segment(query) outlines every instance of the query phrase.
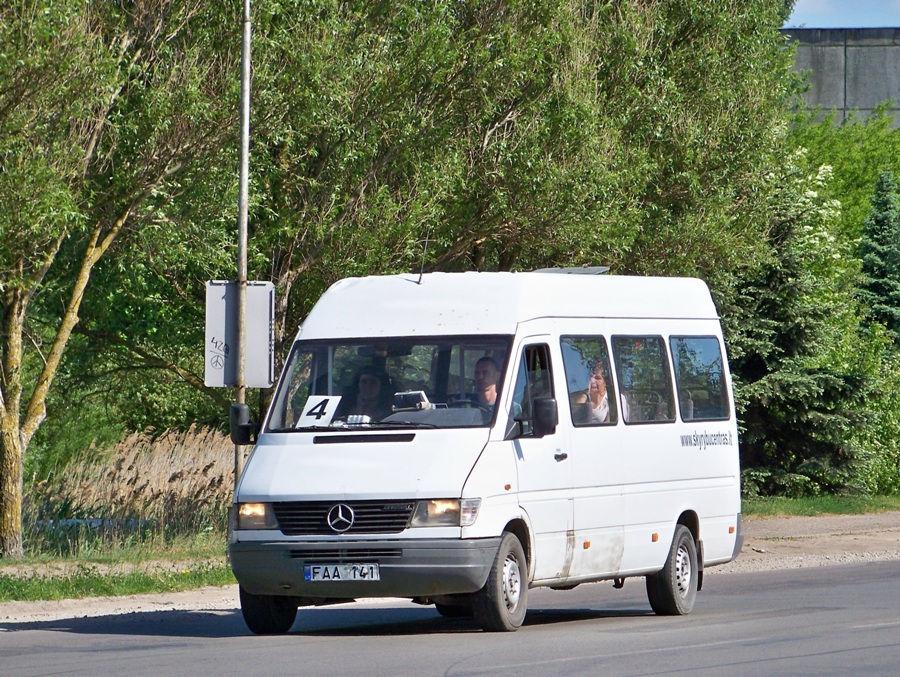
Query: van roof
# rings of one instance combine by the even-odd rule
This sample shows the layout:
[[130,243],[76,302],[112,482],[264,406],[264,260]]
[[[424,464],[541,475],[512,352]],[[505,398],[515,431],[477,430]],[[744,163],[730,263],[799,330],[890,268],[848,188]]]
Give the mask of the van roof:
[[717,313],[706,284],[701,279],[594,275],[571,275],[551,270],[530,272],[481,272],[410,274],[349,278],[338,281],[323,294],[301,326],[301,335],[303,339],[480,334],[514,334],[518,323],[539,318],[570,317],[718,319]]

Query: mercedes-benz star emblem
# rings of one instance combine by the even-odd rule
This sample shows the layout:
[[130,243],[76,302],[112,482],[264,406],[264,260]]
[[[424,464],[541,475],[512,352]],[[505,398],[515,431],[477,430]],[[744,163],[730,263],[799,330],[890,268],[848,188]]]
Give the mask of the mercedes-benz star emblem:
[[335,504],[329,511],[327,515],[327,525],[334,531],[340,533],[348,531],[353,525],[355,518],[355,514],[353,510],[349,505],[343,504]]

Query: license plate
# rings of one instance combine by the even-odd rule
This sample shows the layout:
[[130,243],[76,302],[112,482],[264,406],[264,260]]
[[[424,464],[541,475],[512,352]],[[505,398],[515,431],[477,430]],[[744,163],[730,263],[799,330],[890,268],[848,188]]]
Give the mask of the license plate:
[[363,564],[304,564],[304,577],[306,581],[380,581],[379,564]]

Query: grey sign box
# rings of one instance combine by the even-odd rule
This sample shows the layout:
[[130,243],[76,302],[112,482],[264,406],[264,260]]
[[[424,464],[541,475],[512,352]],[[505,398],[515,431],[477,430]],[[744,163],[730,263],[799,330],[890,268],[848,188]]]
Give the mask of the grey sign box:
[[[233,387],[237,385],[238,295],[238,284],[231,281],[209,281],[206,288],[205,371],[204,384],[209,387]],[[270,282],[256,282],[247,283],[246,313],[245,385],[249,387],[262,388],[270,387],[274,381],[274,318],[275,308],[274,285]]]

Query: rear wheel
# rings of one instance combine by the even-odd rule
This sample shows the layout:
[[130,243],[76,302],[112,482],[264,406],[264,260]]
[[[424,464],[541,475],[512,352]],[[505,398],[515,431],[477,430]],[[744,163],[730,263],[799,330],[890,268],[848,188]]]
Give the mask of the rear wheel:
[[690,613],[694,605],[697,593],[699,572],[696,546],[693,536],[688,528],[683,525],[677,525],[672,544],[664,566],[660,572],[646,577],[646,584],[649,602],[654,612],[660,615],[684,615]]
[[503,535],[499,549],[486,583],[482,589],[473,595],[472,611],[476,621],[485,631],[500,632],[514,631],[522,625],[526,613],[528,585],[527,576],[527,564],[522,545],[516,536],[508,532]]
[[297,613],[297,601],[292,597],[251,594],[240,587],[239,592],[242,615],[248,628],[255,634],[264,635],[286,633],[294,623]]

